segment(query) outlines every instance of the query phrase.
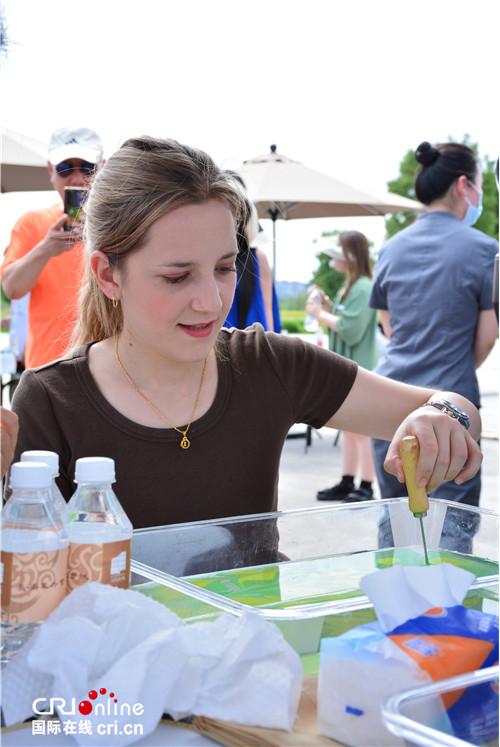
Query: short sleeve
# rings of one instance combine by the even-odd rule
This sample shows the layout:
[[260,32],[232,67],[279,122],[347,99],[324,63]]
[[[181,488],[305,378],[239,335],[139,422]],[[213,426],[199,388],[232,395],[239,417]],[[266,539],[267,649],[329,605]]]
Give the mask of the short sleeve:
[[339,355],[300,338],[263,332],[259,339],[259,346],[270,362],[280,382],[285,389],[293,410],[295,422],[307,423],[316,428],[322,427],[335,413],[343,403],[353,385],[357,372],[357,364]]

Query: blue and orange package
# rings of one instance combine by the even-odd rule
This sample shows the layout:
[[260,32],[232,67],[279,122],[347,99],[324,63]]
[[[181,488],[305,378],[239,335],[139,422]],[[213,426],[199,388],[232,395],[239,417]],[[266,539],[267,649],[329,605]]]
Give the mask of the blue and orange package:
[[[318,725],[321,733],[350,745],[391,745],[404,744],[386,729],[380,718],[380,703],[389,695],[498,664],[498,616],[470,609],[460,604],[471,581],[471,574],[446,564],[417,568],[383,569],[363,578],[362,586],[374,605],[379,619],[375,622],[357,627],[336,638],[327,638],[322,640],[318,689]],[[452,690],[421,703],[421,714],[415,719],[465,741],[477,744],[498,736],[498,691],[488,683],[456,691]],[[405,619],[405,609],[413,612],[411,619]],[[437,605],[439,598],[447,603],[442,606]]]
[[[499,656],[498,645],[499,625],[497,616],[458,605],[450,608],[435,608],[422,615],[395,628],[388,637],[417,663],[421,670],[427,672],[433,682],[498,664]],[[486,683],[458,691],[451,691],[441,696],[455,736],[466,741],[475,743],[498,735],[498,692]]]

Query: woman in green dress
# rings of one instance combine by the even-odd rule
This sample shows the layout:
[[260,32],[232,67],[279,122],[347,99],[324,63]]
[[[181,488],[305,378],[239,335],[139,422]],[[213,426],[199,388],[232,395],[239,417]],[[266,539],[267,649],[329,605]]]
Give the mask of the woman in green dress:
[[[334,269],[340,273],[345,273],[345,282],[332,303],[321,288],[322,306],[312,303],[307,303],[307,311],[328,327],[330,349],[356,362],[365,369],[372,370],[378,361],[377,328],[377,315],[375,310],[368,307],[368,299],[370,294],[372,271],[368,240],[362,233],[355,231],[345,231],[338,235],[338,246],[324,252],[332,256]],[[317,500],[342,500],[351,502],[373,499],[372,482],[375,476],[370,439],[358,434],[342,431],[342,478],[339,483],[318,493]],[[359,486],[355,487],[354,480],[359,469],[361,480]]]

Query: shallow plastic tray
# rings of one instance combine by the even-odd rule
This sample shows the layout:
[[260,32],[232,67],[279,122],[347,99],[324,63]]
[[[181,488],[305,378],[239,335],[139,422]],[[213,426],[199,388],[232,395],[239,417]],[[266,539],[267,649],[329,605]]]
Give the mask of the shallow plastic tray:
[[[439,696],[444,696],[465,688],[475,688],[487,686],[495,689],[495,699],[498,705],[499,665],[472,672],[398,693],[386,699],[381,705],[381,717],[386,727],[394,734],[405,739],[410,745],[420,745],[438,747],[468,747],[472,744],[498,745],[498,738],[489,738],[487,742],[482,741],[485,735],[481,733],[481,728],[477,729],[477,741],[469,742],[426,722],[426,714],[431,713],[433,709],[429,708],[429,699]],[[490,725],[490,737],[492,729],[498,734],[498,707],[496,713],[496,724]],[[418,708],[418,716],[414,713]]]
[[[409,511],[407,498],[252,515],[135,530],[132,542],[132,585],[164,603],[187,621],[199,620],[224,612],[239,615],[250,609],[279,625],[287,639],[301,654],[317,652],[320,638],[326,635],[337,635],[352,627],[374,619],[373,607],[359,589],[359,579],[370,572],[396,563],[424,564],[419,523]],[[431,563],[452,562],[473,571],[476,578],[471,587],[466,603],[486,611],[498,612],[498,515],[492,511],[431,499],[428,515],[423,519]]]

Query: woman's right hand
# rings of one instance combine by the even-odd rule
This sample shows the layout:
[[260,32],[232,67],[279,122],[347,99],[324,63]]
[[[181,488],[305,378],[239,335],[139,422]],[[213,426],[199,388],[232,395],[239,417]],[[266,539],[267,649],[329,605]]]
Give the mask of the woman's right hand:
[[324,291],[324,290],[317,285],[313,284],[308,287],[307,292],[309,296],[314,290],[318,291],[321,297],[321,305],[322,309],[326,311],[330,311],[332,307],[333,303],[329,297]]

